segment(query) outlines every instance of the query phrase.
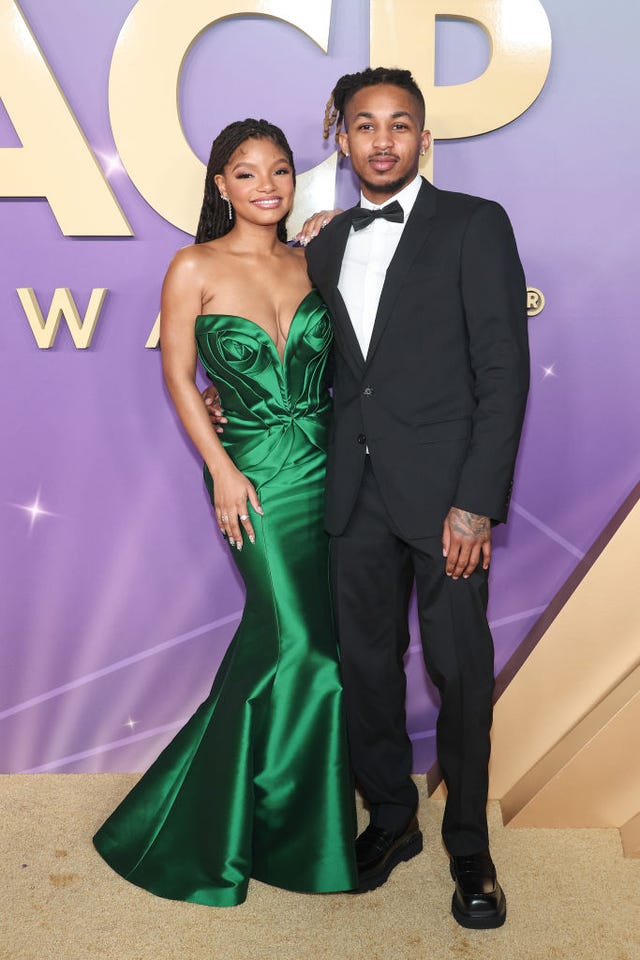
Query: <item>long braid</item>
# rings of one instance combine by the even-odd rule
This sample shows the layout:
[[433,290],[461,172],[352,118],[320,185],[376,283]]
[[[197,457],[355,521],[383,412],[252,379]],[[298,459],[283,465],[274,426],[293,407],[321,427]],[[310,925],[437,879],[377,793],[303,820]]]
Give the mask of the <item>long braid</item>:
[[365,87],[388,84],[407,90],[418,101],[422,114],[422,124],[424,124],[425,102],[422,94],[410,71],[397,68],[368,68],[358,73],[344,75],[338,80],[326,105],[323,126],[324,139],[328,139],[331,128],[336,123],[335,137],[336,143],[342,130],[346,106],[354,94]]
[[[201,243],[224,236],[234,227],[235,217],[229,219],[228,206],[221,196],[214,182],[214,176],[222,173],[231,156],[240,145],[249,139],[269,139],[282,149],[293,171],[293,181],[295,187],[295,168],[291,149],[281,129],[265,120],[249,118],[242,121],[235,121],[223,129],[213,142],[206,172],[204,195],[198,226],[194,243]],[[277,232],[278,239],[283,242],[287,241],[286,226],[287,213],[278,223]]]

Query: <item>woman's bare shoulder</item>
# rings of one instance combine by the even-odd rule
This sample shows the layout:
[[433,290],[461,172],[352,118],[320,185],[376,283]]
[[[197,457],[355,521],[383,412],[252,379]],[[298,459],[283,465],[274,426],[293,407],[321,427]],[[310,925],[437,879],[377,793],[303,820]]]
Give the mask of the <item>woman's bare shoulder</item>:
[[188,287],[192,290],[197,290],[203,295],[216,282],[217,266],[220,255],[214,246],[214,242],[199,244],[192,244],[178,250],[174,255],[167,270],[164,283],[165,288],[180,290]]
[[298,261],[305,262],[305,250],[303,246],[288,246],[288,249],[291,255]]
[[213,242],[204,244],[192,244],[179,249],[174,255],[169,265],[169,271],[195,275],[203,270],[210,270],[215,263],[217,256]]

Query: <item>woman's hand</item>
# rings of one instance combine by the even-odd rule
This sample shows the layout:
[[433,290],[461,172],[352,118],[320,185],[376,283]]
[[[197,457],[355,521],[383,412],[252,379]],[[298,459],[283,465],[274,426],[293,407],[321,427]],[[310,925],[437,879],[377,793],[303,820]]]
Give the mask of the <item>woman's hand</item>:
[[241,551],[243,544],[242,527],[246,533],[251,543],[255,543],[255,533],[247,511],[247,500],[258,514],[264,515],[254,485],[231,463],[218,471],[213,475],[214,487],[214,506],[219,527],[224,536],[228,538],[230,545]]
[[219,393],[215,385],[211,385],[202,392],[202,397],[212,425],[218,434],[224,433],[221,424],[228,423],[227,419],[223,414]]
[[343,212],[341,208],[336,208],[329,211],[319,211],[306,220],[302,227],[301,231],[297,234],[295,239],[303,246],[307,245],[309,241],[316,237],[319,233],[334,217]]

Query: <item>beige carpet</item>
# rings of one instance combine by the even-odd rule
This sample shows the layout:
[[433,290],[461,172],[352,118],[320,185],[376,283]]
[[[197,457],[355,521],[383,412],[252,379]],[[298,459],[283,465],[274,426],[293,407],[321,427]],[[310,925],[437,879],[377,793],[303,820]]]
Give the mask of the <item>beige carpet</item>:
[[1,960],[320,960],[536,960],[640,960],[640,860],[624,860],[616,830],[516,830],[502,828],[498,806],[491,807],[492,850],[508,900],[508,920],[502,930],[481,932],[462,930],[450,916],[451,880],[439,838],[440,806],[427,798],[423,778],[417,778],[423,792],[420,817],[425,836],[424,854],[397,868],[385,887],[366,895],[298,895],[252,882],[247,903],[237,908],[216,909],[161,900],[119,879],[93,851],[89,837],[136,779],[128,775],[64,775],[0,776],[1,851],[3,874],[0,943]]

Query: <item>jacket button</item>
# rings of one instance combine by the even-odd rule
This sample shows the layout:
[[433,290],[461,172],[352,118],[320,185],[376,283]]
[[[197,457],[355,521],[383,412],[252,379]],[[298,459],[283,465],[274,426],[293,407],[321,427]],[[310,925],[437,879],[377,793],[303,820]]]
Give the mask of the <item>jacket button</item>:
[[358,444],[363,445],[366,443],[366,435],[365,435],[361,433],[361,434],[358,435],[356,439]]
[[366,386],[363,390],[363,396],[367,397],[371,397],[373,395],[374,391],[372,387],[370,386]]

